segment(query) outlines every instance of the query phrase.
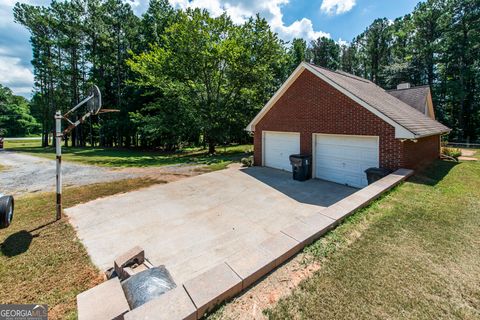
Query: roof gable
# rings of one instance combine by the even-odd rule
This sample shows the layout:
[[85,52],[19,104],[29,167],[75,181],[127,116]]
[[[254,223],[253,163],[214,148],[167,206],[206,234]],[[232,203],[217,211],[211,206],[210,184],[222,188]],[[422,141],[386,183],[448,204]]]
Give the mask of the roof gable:
[[426,116],[400,100],[387,93],[386,91],[367,80],[344,72],[336,72],[326,69],[304,62],[302,62],[246,128],[249,131],[255,131],[255,126],[272,107],[304,70],[308,70],[351,99],[359,104],[391,125],[395,128],[395,137],[401,139],[413,139],[431,135],[439,134],[449,132],[448,128]]
[[404,102],[432,119],[435,119],[433,108],[433,104],[431,98],[431,92],[430,88],[427,84],[426,86],[420,86],[402,89],[390,90],[387,91],[389,94]]

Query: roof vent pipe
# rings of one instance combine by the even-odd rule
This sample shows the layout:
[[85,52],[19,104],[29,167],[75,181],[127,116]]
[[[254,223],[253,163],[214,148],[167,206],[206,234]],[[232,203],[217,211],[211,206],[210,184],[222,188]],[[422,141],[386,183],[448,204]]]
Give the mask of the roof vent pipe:
[[405,83],[401,83],[397,85],[397,90],[404,89],[406,89],[411,88],[411,84],[407,82],[403,82]]

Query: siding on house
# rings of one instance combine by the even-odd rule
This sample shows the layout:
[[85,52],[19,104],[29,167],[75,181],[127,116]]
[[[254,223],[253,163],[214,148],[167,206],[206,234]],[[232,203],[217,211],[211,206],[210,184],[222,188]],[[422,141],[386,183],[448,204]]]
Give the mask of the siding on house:
[[[262,130],[273,131],[300,132],[300,149],[302,153],[312,154],[312,137],[314,133],[379,136],[380,166],[392,170],[415,163],[417,157],[413,151],[417,146],[404,145],[400,140],[395,139],[395,128],[349,98],[307,70],[304,70],[296,80],[279,99],[274,105],[255,126],[254,141],[254,159],[255,165],[262,165]],[[435,138],[427,138],[419,139],[420,145],[424,146],[429,157],[433,156],[433,151],[437,144]],[[434,156],[438,158],[439,147]]]

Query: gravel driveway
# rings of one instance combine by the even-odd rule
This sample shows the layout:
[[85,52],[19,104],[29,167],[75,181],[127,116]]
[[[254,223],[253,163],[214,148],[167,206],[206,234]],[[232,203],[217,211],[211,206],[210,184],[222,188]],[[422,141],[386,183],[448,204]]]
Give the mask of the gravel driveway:
[[[2,150],[0,150],[0,163],[8,168],[0,172],[0,192],[16,195],[40,191],[51,191],[55,189],[55,161],[19,153]],[[62,167],[64,187],[74,185],[85,185],[94,183],[110,181],[136,177],[140,174],[122,171],[117,171],[106,168],[86,165],[82,165],[68,162],[63,162]]]

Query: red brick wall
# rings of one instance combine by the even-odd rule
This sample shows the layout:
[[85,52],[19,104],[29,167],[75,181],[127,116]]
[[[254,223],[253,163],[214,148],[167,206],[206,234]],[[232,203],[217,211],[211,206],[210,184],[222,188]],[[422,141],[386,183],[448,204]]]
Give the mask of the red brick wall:
[[403,156],[401,164],[403,167],[410,168],[417,168],[421,166],[429,163],[434,160],[438,158],[440,153],[440,136],[438,135],[422,138],[417,140],[417,142],[409,141],[405,141],[403,144]]
[[[312,154],[312,133],[361,135],[380,136],[380,167],[395,169],[415,161],[411,146],[407,146],[408,158],[403,159],[402,153],[404,149],[403,143],[393,137],[396,129],[361,106],[308,71],[304,71],[255,127],[254,142],[254,157],[255,165],[262,165],[262,130],[273,131],[300,132],[300,148],[302,153]],[[430,146],[428,156],[433,156]],[[424,143],[429,145],[429,141]]]

